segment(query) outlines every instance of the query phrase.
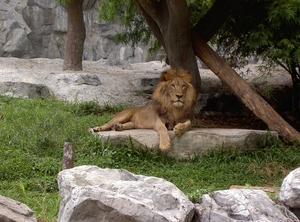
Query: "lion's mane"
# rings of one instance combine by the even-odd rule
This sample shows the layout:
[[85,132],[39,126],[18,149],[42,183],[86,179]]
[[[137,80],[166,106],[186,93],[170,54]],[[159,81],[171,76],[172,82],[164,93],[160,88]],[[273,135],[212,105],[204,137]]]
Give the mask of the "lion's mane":
[[[167,70],[162,73],[160,80],[155,89],[152,96],[154,106],[156,111],[160,118],[165,119],[169,128],[173,128],[176,123],[183,121],[190,118],[190,116],[193,112],[195,106],[196,100],[196,92],[191,82],[192,78],[191,74],[187,71],[182,69],[170,69],[172,70]],[[172,83],[174,79],[177,79],[179,83],[183,83],[186,87],[186,91],[182,96],[183,102],[183,106],[178,108],[173,105],[171,100],[171,96],[168,91],[168,88]]]

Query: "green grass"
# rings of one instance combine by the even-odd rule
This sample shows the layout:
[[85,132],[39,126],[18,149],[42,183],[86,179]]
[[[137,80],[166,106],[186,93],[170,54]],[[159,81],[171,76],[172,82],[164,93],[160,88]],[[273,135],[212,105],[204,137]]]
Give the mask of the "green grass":
[[136,150],[123,146],[113,146],[109,144],[102,145],[99,140],[88,131],[90,127],[104,123],[112,117],[114,113],[125,108],[127,106],[114,106],[106,105],[100,108],[95,102],[75,103],[69,103],[50,98],[26,100],[0,96],[0,195],[8,196],[26,204],[35,211],[35,215],[41,221],[55,221],[58,215],[59,199],[58,188],[56,180],[57,174],[61,169],[62,153],[64,142],[73,142],[75,149],[75,166],[87,164],[102,167],[127,169],[133,173],[160,177],[172,182],[188,196],[192,201],[199,201],[202,194],[221,189],[227,189],[232,185],[271,186],[280,186],[283,178],[292,170],[300,166],[300,145],[285,146],[281,141],[264,148],[250,151],[228,151],[222,150],[211,152],[191,160],[179,161],[166,157],[162,154],[155,155],[149,151]]

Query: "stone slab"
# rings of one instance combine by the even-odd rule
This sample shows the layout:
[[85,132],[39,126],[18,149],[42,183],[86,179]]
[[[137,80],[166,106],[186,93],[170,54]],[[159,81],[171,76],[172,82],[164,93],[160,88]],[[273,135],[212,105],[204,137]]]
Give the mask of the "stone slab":
[[[278,139],[278,133],[274,131],[270,131],[246,129],[235,129],[213,128],[194,128],[179,137],[174,135],[173,131],[168,131],[171,139],[171,148],[167,151],[167,155],[179,159],[189,159],[201,154],[206,151],[223,148],[253,148],[265,146],[270,141]],[[154,150],[158,150],[159,142],[159,137],[157,132],[153,130],[143,129],[133,129],[135,130],[115,131],[107,131],[94,133],[100,137],[101,143],[122,144],[130,147],[139,148],[148,148]]]

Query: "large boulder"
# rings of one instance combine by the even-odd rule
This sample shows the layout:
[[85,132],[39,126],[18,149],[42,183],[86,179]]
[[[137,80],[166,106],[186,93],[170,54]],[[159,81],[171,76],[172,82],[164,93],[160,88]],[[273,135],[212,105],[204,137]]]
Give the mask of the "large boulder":
[[128,222],[149,222],[158,221],[162,222],[173,221],[187,222],[191,221],[194,215],[194,204],[173,184],[161,178],[136,175],[125,170],[119,169],[103,169],[96,166],[82,166],[62,171],[58,175],[58,182],[61,199],[58,222],[76,221],[85,222],[97,222],[102,221],[113,222],[117,221]]
[[280,191],[279,198],[280,202],[281,201],[289,207],[290,207],[292,211],[296,214],[299,219],[300,217],[300,168],[297,168],[288,174],[283,181]]
[[44,97],[48,96],[52,94],[51,91],[46,85],[42,84],[31,83],[23,82],[14,82],[8,81],[6,82],[0,82],[0,94],[2,94],[10,96],[27,98]]
[[3,222],[34,222],[38,221],[33,216],[34,213],[28,206],[24,204],[9,198],[0,195],[0,221]]
[[[276,141],[278,138],[278,133],[274,131],[270,131],[246,129],[237,129],[215,128],[193,128],[179,137],[175,136],[173,131],[169,131],[169,135],[171,139],[171,148],[167,151],[167,155],[176,159],[188,159],[193,158],[198,155],[200,155],[209,150],[216,150],[222,147],[227,148],[254,148],[258,146],[265,146],[272,141]],[[104,131],[95,133],[99,138],[103,144],[109,142],[116,145],[120,144],[137,147],[147,148],[151,150],[157,150],[159,147],[159,136],[156,131],[147,129],[132,129],[134,130],[114,131]]]
[[232,189],[228,190],[216,191],[210,194],[206,194],[202,196],[202,202],[197,208],[199,215],[198,221],[205,222],[215,222],[220,221],[237,222],[239,221],[244,222],[248,221],[255,222],[264,222],[287,221],[299,221],[293,213],[283,206],[277,205],[271,200],[265,192],[260,190],[242,189]]

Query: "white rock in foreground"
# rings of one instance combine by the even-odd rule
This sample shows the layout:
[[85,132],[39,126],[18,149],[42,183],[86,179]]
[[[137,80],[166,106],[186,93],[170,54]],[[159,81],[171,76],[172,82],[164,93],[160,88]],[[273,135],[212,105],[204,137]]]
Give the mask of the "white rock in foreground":
[[206,194],[202,196],[202,202],[197,208],[200,215],[199,221],[204,222],[217,222],[221,221],[236,222],[244,222],[248,221],[255,222],[260,222],[299,221],[296,216],[283,206],[276,205],[268,196],[265,192],[260,190],[242,189],[232,189],[230,190],[216,191],[210,194]]
[[289,173],[285,178],[283,181],[280,191],[279,199],[284,202],[284,203],[290,207],[295,208],[300,208],[300,168],[297,168]]
[[58,183],[61,197],[61,201],[58,222],[78,221],[83,222],[97,222],[101,221],[112,222],[118,221],[123,222],[151,222],[155,221],[164,222],[170,221],[179,222],[187,222],[191,221],[194,214],[194,205],[175,185],[163,179],[159,178],[133,174],[125,170],[119,169],[103,169],[96,166],[82,166],[62,171],[58,175]]
[[[179,159],[187,159],[192,158],[206,151],[221,148],[255,148],[258,146],[264,146],[269,141],[276,140],[278,137],[278,133],[273,131],[254,130],[242,129],[233,129],[211,128],[195,128],[185,133],[179,137],[176,137],[172,131],[168,131],[171,139],[171,149],[167,151],[169,156]],[[139,129],[134,130],[112,131],[97,132],[96,135],[98,135],[100,139],[103,143],[109,142],[115,144],[125,144],[129,146],[140,147],[145,147],[153,150],[158,149],[159,143],[159,137],[157,132],[153,130]]]

